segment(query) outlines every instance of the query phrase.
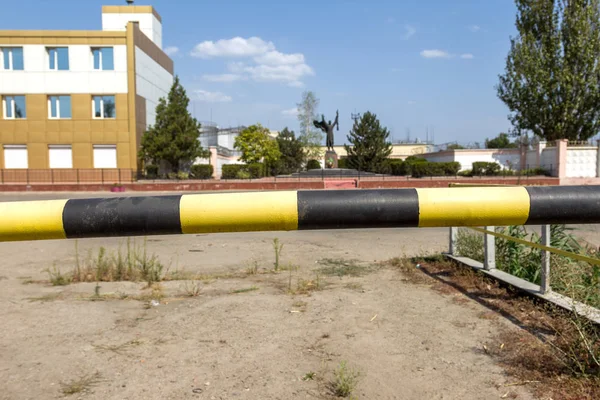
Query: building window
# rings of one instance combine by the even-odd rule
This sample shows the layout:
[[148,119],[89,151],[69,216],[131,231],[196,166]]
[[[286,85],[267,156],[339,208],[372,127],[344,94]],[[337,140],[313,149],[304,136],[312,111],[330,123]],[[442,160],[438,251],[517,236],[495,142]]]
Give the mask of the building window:
[[72,168],[72,147],[69,145],[49,145],[49,168],[61,169]]
[[9,169],[28,169],[28,154],[26,145],[4,145],[4,168]]
[[116,111],[115,96],[92,96],[93,118],[109,118],[113,119],[116,118]]
[[24,70],[23,47],[4,47],[0,49],[0,66],[5,70]]
[[4,119],[26,119],[26,103],[25,96],[4,96],[3,99]]
[[116,145],[93,145],[93,160],[94,168],[117,168],[117,154]]
[[65,119],[71,118],[71,97],[67,95],[68,96],[49,96],[48,100],[49,118],[54,119],[60,118]]
[[93,66],[93,70],[114,70],[114,54],[113,47],[98,47],[96,48],[92,48]]
[[47,50],[49,61],[49,70],[69,70],[69,54],[68,47],[48,47]]

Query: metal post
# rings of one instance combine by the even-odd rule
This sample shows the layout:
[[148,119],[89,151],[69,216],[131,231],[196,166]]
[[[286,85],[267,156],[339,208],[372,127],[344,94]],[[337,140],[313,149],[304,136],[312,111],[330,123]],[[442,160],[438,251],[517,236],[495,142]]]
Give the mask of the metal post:
[[0,183],[4,183],[4,169],[0,169]]
[[[484,269],[489,271],[496,268],[495,245],[495,238],[492,234],[484,233]],[[492,226],[487,226],[484,228],[488,231],[494,231],[496,227]]]
[[50,169],[51,173],[51,183],[54,184],[54,170],[52,169]]
[[79,169],[76,169],[77,183],[78,185],[80,181],[79,176]]
[[456,249],[456,244],[458,228],[456,227],[450,227],[449,230],[449,252],[447,252],[451,255],[458,255]]
[[26,171],[26,179],[28,185],[29,183],[29,168],[27,168]]
[[101,169],[101,179],[103,185],[104,183],[104,169]]
[[[550,252],[548,251],[542,250],[541,257],[542,262],[541,267],[541,274],[540,293],[545,294],[551,290],[550,279]],[[551,225],[541,225],[541,239],[542,245],[546,246],[550,246],[551,242]]]

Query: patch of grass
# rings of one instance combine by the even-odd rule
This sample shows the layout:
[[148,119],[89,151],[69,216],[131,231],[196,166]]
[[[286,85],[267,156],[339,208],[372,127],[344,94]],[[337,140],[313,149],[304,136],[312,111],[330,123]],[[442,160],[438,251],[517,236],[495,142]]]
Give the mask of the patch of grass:
[[251,287],[234,290],[230,293],[234,294],[245,293],[254,291],[259,290],[259,288],[255,286],[251,286]]
[[253,261],[251,265],[246,269],[246,274],[249,275],[254,275],[258,274],[258,263],[257,261]]
[[387,264],[393,268],[400,271],[406,278],[407,281],[417,284],[430,283],[430,278],[420,270],[421,264],[415,260],[411,259],[407,257],[397,257],[388,261]]
[[72,380],[68,382],[60,382],[61,390],[62,394],[65,396],[87,392],[95,385],[102,381],[100,372],[95,372],[97,373],[84,375],[78,378]]
[[363,289],[363,285],[360,283],[356,282],[352,282],[345,285],[346,288],[357,291],[362,291]]
[[188,297],[197,297],[200,295],[201,291],[201,286],[199,282],[197,281],[185,281],[183,287],[184,291]]
[[332,395],[345,398],[351,396],[359,381],[360,372],[348,366],[346,361],[341,361],[334,373],[334,379],[330,383],[329,387]]
[[480,262],[484,262],[484,238],[482,234],[472,231],[467,228],[459,228],[457,232],[456,241],[456,253],[463,257],[467,257]]
[[63,299],[63,293],[61,292],[58,292],[54,293],[50,293],[42,296],[36,297],[31,297],[27,299],[31,302],[37,301],[44,302],[54,301]]
[[273,246],[275,254],[274,270],[278,272],[280,265],[280,258],[282,250],[284,246],[284,244],[280,242],[278,238],[274,238],[276,239],[273,239]]
[[319,271],[321,274],[329,276],[339,276],[337,277],[349,276],[358,277],[363,275],[368,272],[369,269],[365,266],[359,265],[359,261],[355,260],[335,259],[331,259],[327,258],[319,261],[319,265],[320,264],[325,266],[319,269]]
[[68,276],[61,273],[60,269],[55,266],[54,265],[51,269],[49,268],[44,271],[48,273],[50,283],[54,286],[64,286],[70,284],[72,280],[71,276]]
[[308,381],[311,380],[311,381],[315,379],[316,375],[316,373],[312,371],[311,371],[307,373],[302,377],[303,382],[304,381]]
[[164,267],[155,254],[149,254],[147,250],[147,240],[145,237],[142,245],[136,244],[135,239],[133,242],[128,238],[126,244],[126,253],[123,254],[120,245],[116,254],[110,253],[104,247],[100,247],[95,255],[89,250],[87,256],[84,260],[80,260],[78,241],[75,242],[75,265],[70,276],[71,281],[76,282],[93,282],[98,281],[102,282],[117,281],[146,281],[150,287],[153,283],[162,281]]

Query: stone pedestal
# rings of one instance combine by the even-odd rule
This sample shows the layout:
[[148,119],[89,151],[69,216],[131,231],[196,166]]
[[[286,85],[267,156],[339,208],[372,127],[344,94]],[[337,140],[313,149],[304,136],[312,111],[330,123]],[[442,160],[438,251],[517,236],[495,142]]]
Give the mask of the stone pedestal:
[[328,168],[332,168],[337,169],[338,167],[338,156],[336,152],[334,151],[326,151],[324,158],[324,165],[326,169]]

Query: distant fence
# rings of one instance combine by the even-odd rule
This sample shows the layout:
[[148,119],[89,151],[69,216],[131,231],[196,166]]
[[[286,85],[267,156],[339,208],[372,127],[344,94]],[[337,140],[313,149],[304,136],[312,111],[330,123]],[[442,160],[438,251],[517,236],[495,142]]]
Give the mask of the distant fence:
[[0,169],[0,184],[66,184],[89,183],[100,183],[104,184],[121,183],[131,183],[137,179],[136,171],[132,169]]

